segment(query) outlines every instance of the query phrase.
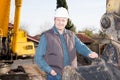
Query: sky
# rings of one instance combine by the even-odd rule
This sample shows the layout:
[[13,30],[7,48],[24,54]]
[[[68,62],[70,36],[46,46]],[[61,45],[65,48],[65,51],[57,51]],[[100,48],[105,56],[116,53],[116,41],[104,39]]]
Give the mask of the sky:
[[[23,1],[22,3],[20,19],[21,23],[21,29],[24,29],[29,35],[34,36],[38,34],[40,34],[44,31],[50,28],[54,25],[54,15],[56,7],[56,1],[58,0],[21,0]],[[100,20],[102,16],[106,11],[106,7],[105,9],[106,4],[106,0],[65,0],[67,1],[68,9],[70,14],[70,18],[74,25],[75,25],[76,29],[76,31],[80,31],[84,29],[92,29],[96,31],[99,31],[100,29]],[[14,1],[16,0],[11,0],[11,8],[10,17],[10,21],[13,22],[14,18]]]

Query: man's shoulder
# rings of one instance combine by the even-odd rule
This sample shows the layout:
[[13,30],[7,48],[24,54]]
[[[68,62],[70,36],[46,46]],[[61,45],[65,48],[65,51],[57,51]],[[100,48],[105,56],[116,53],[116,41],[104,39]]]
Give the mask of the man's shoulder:
[[70,35],[74,35],[74,32],[66,29],[66,33]]
[[49,33],[53,30],[52,29],[48,29],[50,30],[47,30],[41,33],[44,34]]
[[45,35],[45,36],[53,32],[53,31],[54,30],[51,29],[47,30],[41,33],[43,34],[40,35]]

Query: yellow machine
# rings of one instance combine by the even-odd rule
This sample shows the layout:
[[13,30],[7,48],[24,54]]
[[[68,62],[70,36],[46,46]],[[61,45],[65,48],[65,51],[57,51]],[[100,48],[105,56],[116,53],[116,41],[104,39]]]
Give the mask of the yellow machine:
[[24,56],[33,56],[35,54],[35,50],[33,42],[28,42],[27,39],[27,35],[25,31],[21,30],[20,29],[20,14],[22,2],[22,0],[15,0],[15,11],[14,22],[14,26],[12,30],[9,30],[8,28],[9,24],[10,8],[11,0],[0,0],[0,9],[1,7],[0,12],[0,56],[5,55],[3,54],[8,55]]

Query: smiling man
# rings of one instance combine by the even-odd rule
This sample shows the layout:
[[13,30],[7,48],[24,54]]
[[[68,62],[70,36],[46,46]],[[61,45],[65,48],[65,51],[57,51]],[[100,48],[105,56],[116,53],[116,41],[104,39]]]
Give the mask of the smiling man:
[[68,17],[69,19],[69,14],[67,10],[65,8],[61,7],[56,10],[54,20],[54,24],[53,28],[43,33],[40,39],[38,47],[36,51],[35,60],[35,61],[39,67],[41,69],[46,72],[47,76],[47,80],[61,80],[62,78],[62,73],[65,66],[72,66],[73,68],[77,68],[77,62],[76,51],[83,55],[84,56],[92,58],[98,58],[98,54],[92,51],[83,43],[77,38],[73,32],[65,29],[66,24],[67,26]]

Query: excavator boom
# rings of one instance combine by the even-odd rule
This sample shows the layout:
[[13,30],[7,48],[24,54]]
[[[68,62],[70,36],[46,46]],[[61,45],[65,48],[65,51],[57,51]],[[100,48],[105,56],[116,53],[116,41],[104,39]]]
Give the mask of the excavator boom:
[[0,9],[1,7],[0,12],[0,36],[3,37],[7,37],[8,31],[9,18],[10,14],[10,0],[0,0]]

